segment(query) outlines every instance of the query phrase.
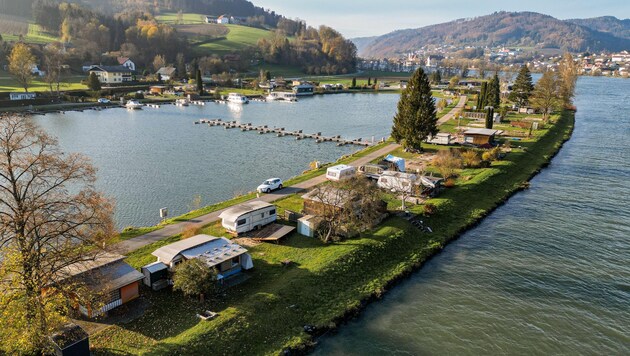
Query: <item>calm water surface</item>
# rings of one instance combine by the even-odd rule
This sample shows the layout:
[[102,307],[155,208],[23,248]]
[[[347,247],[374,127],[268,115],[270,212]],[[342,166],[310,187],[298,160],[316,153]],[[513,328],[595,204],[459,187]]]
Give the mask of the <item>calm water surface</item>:
[[100,111],[71,112],[36,117],[37,123],[50,133],[58,137],[63,150],[70,152],[80,152],[90,156],[98,169],[98,187],[116,200],[116,220],[119,227],[151,225],[159,222],[158,209],[167,206],[172,217],[191,210],[194,197],[198,194],[202,196],[202,204],[206,205],[231,198],[236,194],[252,191],[266,178],[275,177],[286,179],[299,174],[308,168],[311,161],[332,162],[341,156],[359,150],[358,146],[337,147],[334,143],[317,144],[312,140],[296,141],[294,137],[279,138],[275,136],[192,124],[202,118],[216,118],[294,130],[302,129],[306,133],[320,132],[327,136],[340,135],[347,138],[379,139],[388,135],[399,95],[393,95],[338,94],[301,99],[298,103],[263,103],[253,102],[245,106],[218,104],[184,107],[166,105],[159,109],[146,108],[142,110],[111,109]]
[[576,101],[578,109],[574,134],[549,167],[533,179],[530,189],[515,196],[476,227],[451,244],[410,279],[390,292],[383,301],[371,305],[359,319],[342,328],[338,334],[324,339],[315,353],[319,355],[352,355],[497,354],[630,355],[630,202],[630,117],[630,81],[604,78],[579,78]]

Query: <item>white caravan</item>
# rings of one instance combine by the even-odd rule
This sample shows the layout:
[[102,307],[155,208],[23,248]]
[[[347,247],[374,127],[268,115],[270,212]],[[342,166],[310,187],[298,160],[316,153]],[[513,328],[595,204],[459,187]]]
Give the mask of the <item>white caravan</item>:
[[238,205],[226,210],[219,215],[222,220],[222,226],[229,232],[237,235],[259,229],[268,224],[275,222],[277,218],[276,209],[275,205],[261,201],[252,201]]

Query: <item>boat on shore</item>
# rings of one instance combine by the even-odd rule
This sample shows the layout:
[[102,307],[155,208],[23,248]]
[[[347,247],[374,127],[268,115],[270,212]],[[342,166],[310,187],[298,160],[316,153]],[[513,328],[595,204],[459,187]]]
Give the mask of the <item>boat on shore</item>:
[[245,104],[249,103],[249,99],[245,96],[237,93],[229,93],[227,100],[230,103],[241,104]]
[[295,94],[291,92],[271,92],[265,97],[266,101],[272,101],[291,102],[297,102],[297,98]]
[[187,98],[186,100],[185,98],[183,99],[177,99],[175,103],[176,106],[189,106],[189,102]]
[[132,110],[137,110],[142,108],[143,104],[136,100],[131,99],[133,100],[129,100],[125,105],[126,108]]

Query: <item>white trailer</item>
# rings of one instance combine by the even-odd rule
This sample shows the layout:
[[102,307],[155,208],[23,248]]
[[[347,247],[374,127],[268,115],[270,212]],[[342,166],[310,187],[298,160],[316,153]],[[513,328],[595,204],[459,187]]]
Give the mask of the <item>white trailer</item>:
[[442,145],[450,145],[454,140],[451,135],[452,134],[440,132],[435,135],[435,136],[430,137],[425,141],[428,143]]
[[261,201],[252,201],[238,205],[226,210],[219,215],[222,220],[222,226],[229,232],[235,234],[240,234],[259,229],[268,224],[275,222],[277,219],[276,209],[275,205]]
[[342,164],[327,168],[326,178],[331,181],[339,181],[348,179],[353,178],[356,174],[356,168],[352,166]]
[[398,192],[406,192],[413,193],[413,186],[419,184],[419,181],[417,175],[409,173],[400,172],[392,171],[386,171],[381,174],[376,185],[380,188],[390,190],[394,190]]

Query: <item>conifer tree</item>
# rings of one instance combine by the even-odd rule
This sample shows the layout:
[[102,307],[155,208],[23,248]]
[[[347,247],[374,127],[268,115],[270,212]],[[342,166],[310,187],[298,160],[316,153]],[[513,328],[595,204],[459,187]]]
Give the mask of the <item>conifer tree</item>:
[[430,83],[423,69],[419,67],[409,80],[407,88],[403,90],[400,100],[397,107],[397,112],[393,121],[392,136],[395,141],[402,144],[405,149],[422,149],[421,144],[428,136],[437,134],[437,120],[435,104],[431,91]]
[[355,88],[356,86],[356,77],[353,77],[352,79],[351,88]]
[[531,73],[530,72],[526,65],[523,65],[520,70],[518,74],[512,89],[510,96],[510,100],[514,101],[517,105],[522,106],[528,105],[529,99],[534,88],[532,81]]
[[491,91],[492,95],[490,97],[489,104],[493,106],[496,110],[500,107],[501,101],[500,96],[501,92],[500,85],[500,81],[498,76],[498,72],[495,72],[495,74],[492,82],[493,86]]
[[494,111],[493,107],[489,106],[488,108],[487,106],[486,112],[485,127],[488,129],[492,129],[493,127],[493,123]]
[[200,69],[197,69],[196,74],[196,80],[197,90],[200,96],[201,95],[203,94],[203,82],[202,78],[201,71]]
[[481,111],[486,105],[485,101],[487,90],[487,81],[486,83],[485,81],[481,83],[481,88],[477,98],[477,106],[476,104],[477,111]]
[[94,91],[98,91],[101,89],[101,85],[100,81],[94,72],[91,72],[88,77],[87,81],[87,85],[90,90]]
[[369,76],[368,79],[367,85],[370,86],[371,84],[371,79]]

